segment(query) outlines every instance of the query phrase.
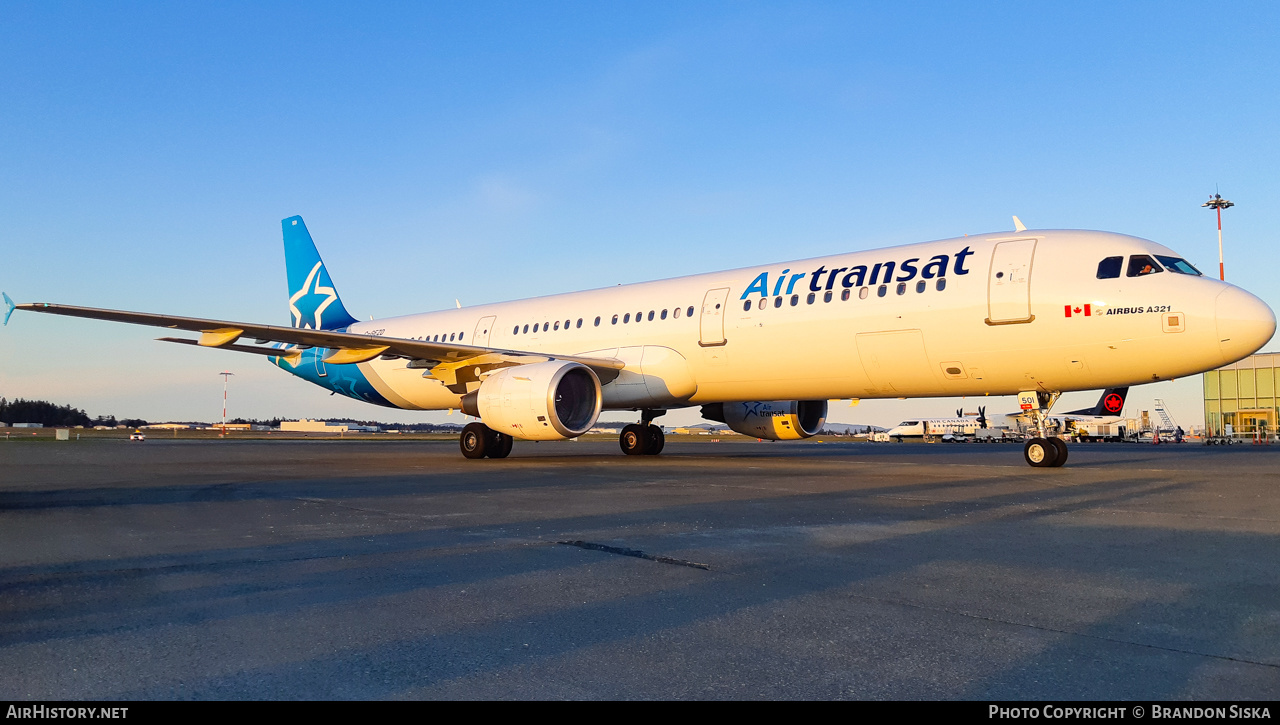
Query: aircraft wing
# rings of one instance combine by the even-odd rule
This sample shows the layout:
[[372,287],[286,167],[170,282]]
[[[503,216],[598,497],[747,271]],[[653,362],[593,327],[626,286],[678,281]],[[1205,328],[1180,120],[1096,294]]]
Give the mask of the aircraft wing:
[[[612,380],[626,364],[614,358],[600,358],[481,347],[451,343],[431,342],[384,336],[268,325],[43,303],[13,305],[18,310],[152,326],[200,333],[200,339],[174,338],[158,338],[164,341],[296,359],[302,349],[315,347],[333,350],[322,360],[331,364],[347,364],[363,362],[379,357],[429,361],[439,363],[435,367],[451,368],[465,361],[483,357],[488,365],[498,366],[538,362],[552,359],[578,362],[591,368],[605,380]],[[254,339],[257,345],[234,344],[242,337]],[[286,348],[266,347],[273,342],[290,345]]]

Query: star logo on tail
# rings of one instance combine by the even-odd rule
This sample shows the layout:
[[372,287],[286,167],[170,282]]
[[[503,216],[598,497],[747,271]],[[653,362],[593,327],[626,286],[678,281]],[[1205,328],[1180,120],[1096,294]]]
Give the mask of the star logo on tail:
[[[293,326],[306,329],[322,329],[322,321],[324,310],[337,300],[337,294],[333,286],[321,286],[321,274],[323,270],[323,261],[317,261],[300,289],[290,297],[289,302]],[[316,305],[314,312],[314,325],[310,321],[303,323],[303,313],[298,306],[299,300],[312,295],[322,296],[323,300]]]

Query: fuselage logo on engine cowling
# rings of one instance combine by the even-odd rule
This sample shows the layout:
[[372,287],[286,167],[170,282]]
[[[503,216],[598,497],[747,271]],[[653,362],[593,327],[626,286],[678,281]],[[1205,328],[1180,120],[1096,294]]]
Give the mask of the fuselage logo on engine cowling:
[[747,403],[742,403],[744,412],[743,417],[748,418],[753,415],[763,418],[767,418],[782,417],[786,415],[786,411],[775,410],[765,407],[769,404],[762,402],[749,402]]

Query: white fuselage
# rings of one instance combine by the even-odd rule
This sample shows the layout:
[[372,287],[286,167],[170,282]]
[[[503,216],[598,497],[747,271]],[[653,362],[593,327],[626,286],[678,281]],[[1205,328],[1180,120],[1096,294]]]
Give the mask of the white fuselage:
[[980,422],[974,417],[962,417],[960,418],[934,418],[905,421],[887,431],[888,436],[895,438],[953,435],[972,435],[981,428]]
[[[982,235],[359,323],[350,332],[412,338],[461,337],[462,343],[501,349],[617,358],[627,363],[624,372],[603,386],[604,408],[659,408],[727,401],[1004,395],[1028,390],[1071,391],[1137,384],[1195,374],[1243,358],[1263,345],[1274,332],[1275,319],[1267,305],[1245,291],[1211,278],[1168,272],[1098,280],[1098,262],[1107,257],[1142,254],[1179,255],[1151,241],[1113,233],[1061,230]],[[412,409],[458,408],[461,396],[401,358],[359,363],[372,385],[394,405]]]

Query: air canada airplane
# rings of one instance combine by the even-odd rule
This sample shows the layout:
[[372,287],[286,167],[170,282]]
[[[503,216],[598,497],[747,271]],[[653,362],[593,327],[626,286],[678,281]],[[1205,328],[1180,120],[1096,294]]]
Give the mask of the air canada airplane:
[[[887,431],[885,435],[900,442],[906,438],[921,438],[927,435],[943,435],[947,434],[974,435],[977,430],[987,428],[989,422],[984,407],[980,406],[977,415],[964,415],[962,411],[957,411],[957,416],[949,418],[923,418],[904,421]],[[1095,406],[1050,417],[1055,427],[1064,428],[1067,421],[1080,421],[1096,423],[1118,422],[1129,387],[1105,389]],[[1004,414],[999,424],[1006,427],[1035,428],[1037,423],[1034,414],[1028,410]]]
[[363,322],[348,313],[301,217],[282,220],[291,327],[38,303],[14,305],[6,294],[6,324],[14,309],[146,325],[198,333],[198,337],[161,337],[164,341],[261,355],[293,375],[353,398],[390,407],[415,410],[459,409],[480,421],[465,426],[459,443],[466,458],[506,458],[514,441],[575,438],[591,429],[603,409],[639,411],[639,422],[623,428],[619,444],[627,455],[659,454],[664,434],[651,421],[669,410],[701,405],[701,414],[746,435],[777,440],[805,439],[822,429],[829,399],[935,397],[1016,394],[1037,420],[1037,434],[1024,444],[1025,461],[1036,467],[1063,465],[1066,443],[1045,434],[1045,418],[1061,392],[1125,386],[1200,373],[1246,357],[1271,339],[1276,323],[1272,309],[1247,291],[1204,276],[1175,252],[1154,242],[1122,234],[1068,230],[1025,230],[988,234]]

